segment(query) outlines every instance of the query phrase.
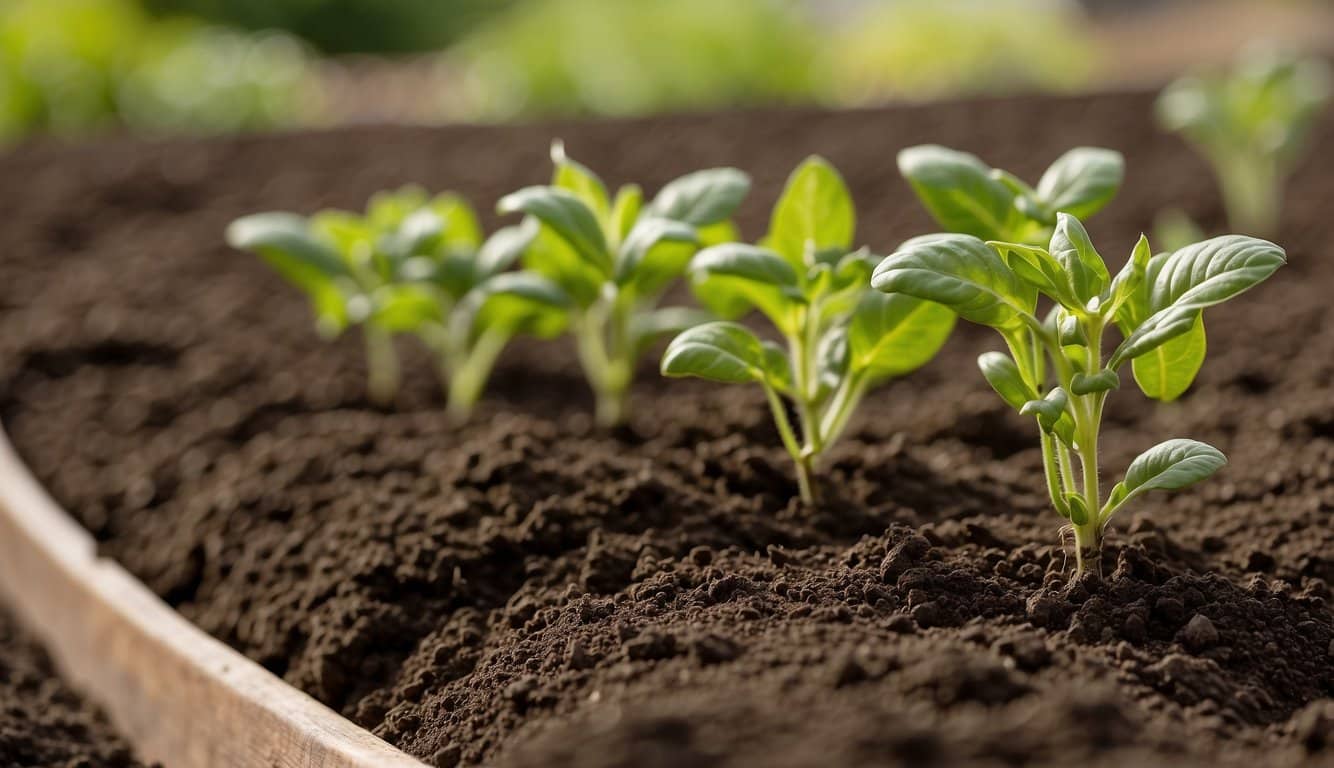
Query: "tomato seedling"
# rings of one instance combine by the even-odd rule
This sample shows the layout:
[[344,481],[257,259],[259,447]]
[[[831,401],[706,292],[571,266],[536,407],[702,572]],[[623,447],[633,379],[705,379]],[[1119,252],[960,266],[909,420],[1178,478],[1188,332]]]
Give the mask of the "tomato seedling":
[[1329,65],[1322,59],[1300,59],[1267,50],[1257,50],[1242,58],[1230,73],[1186,77],[1170,85],[1158,98],[1157,115],[1163,127],[1182,134],[1211,163],[1220,187],[1231,228],[1270,236],[1276,230],[1282,205],[1282,185],[1300,157],[1314,119],[1331,96]]
[[749,178],[738,169],[718,168],[692,172],[669,183],[647,204],[638,185],[624,185],[611,197],[604,182],[591,170],[568,157],[561,142],[555,142],[551,152],[555,170],[552,185],[523,188],[499,200],[499,213],[524,213],[541,223],[540,232],[524,257],[525,267],[550,279],[568,295],[568,327],[574,336],[580,363],[596,398],[596,419],[601,426],[622,424],[638,358],[655,339],[698,323],[708,316],[687,307],[658,307],[663,293],[681,274],[700,244],[730,239],[733,232],[729,219],[749,190]]
[[928,212],[946,231],[971,235],[983,239],[1039,245],[1047,242],[1057,223],[1057,212],[1066,212],[1084,219],[1101,209],[1115,196],[1124,178],[1124,162],[1120,153],[1108,149],[1080,147],[1068,151],[1049,166],[1035,188],[1007,171],[990,167],[973,155],[936,145],[922,145],[901,150],[897,159],[900,171]]
[[[1136,363],[1136,380],[1145,394],[1158,399],[1185,389],[1194,377],[1204,354],[1202,334],[1198,346],[1187,351],[1167,349],[1199,328],[1203,311],[1260,283],[1286,262],[1283,249],[1270,242],[1243,236],[1220,236],[1155,256],[1142,235],[1125,266],[1113,278],[1078,218],[1061,212],[1047,248],[1014,243],[990,242],[962,234],[931,235],[911,240],[877,266],[871,282],[876,290],[939,302],[967,320],[997,329],[1010,353],[988,352],[977,360],[986,380],[1009,405],[1038,421],[1045,474],[1051,503],[1071,524],[1076,544],[1076,575],[1091,562],[1100,569],[1102,540],[1110,518],[1133,499],[1153,489],[1179,489],[1210,476],[1227,461],[1219,450],[1194,440],[1174,439],[1155,445],[1133,461],[1123,479],[1104,496],[1100,484],[1098,441],[1105,397],[1120,384],[1118,371],[1127,361]],[[1116,324],[1125,337],[1108,358],[1103,355],[1105,331]],[[1043,320],[1037,314],[1039,294],[1055,303]],[[1072,453],[1079,458],[1082,479],[1075,475]]]
[[[794,171],[773,211],[768,235],[757,245],[726,243],[702,249],[688,265],[693,287],[703,303],[725,317],[758,309],[782,336],[786,347],[758,339],[747,327],[728,321],[711,322],[685,330],[668,345],[660,367],[666,376],[691,376],[728,383],[758,383],[764,388],[783,444],[794,460],[801,499],[809,504],[817,498],[813,478],[822,454],[838,440],[869,387],[919,368],[935,355],[953,328],[954,314],[943,306],[906,295],[889,296],[870,291],[868,281],[875,260],[866,249],[853,250],[856,210],[839,172],[821,158],[811,157]],[[794,403],[798,429],[791,423],[783,397]]]
[[240,218],[229,226],[226,239],[235,247],[256,252],[280,274],[308,294],[323,336],[334,337],[351,325],[360,325],[366,341],[370,396],[377,404],[392,401],[399,386],[399,365],[391,338],[404,333],[416,335],[436,354],[450,413],[465,418],[480,396],[498,355],[513,336],[524,332],[547,338],[564,330],[568,298],[554,282],[533,272],[507,271],[537,234],[533,223],[503,228],[484,241],[474,212],[462,198],[449,192],[432,198],[416,187],[373,195],[364,214],[327,210],[308,218],[288,213],[264,213]]

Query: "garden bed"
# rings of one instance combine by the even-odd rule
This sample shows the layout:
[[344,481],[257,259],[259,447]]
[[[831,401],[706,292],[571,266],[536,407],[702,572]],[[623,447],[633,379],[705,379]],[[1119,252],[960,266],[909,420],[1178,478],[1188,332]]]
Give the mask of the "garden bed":
[[[372,191],[410,181],[460,191],[482,205],[547,175],[546,148],[553,135],[612,182],[638,181],[650,190],[688,169],[727,163],[752,173],[756,184],[738,219],[745,235],[756,236],[788,170],[810,151],[824,154],[845,173],[861,214],[858,237],[880,253],[932,227],[893,165],[898,148],[929,141],[977,152],[991,163],[1031,177],[1070,145],[1106,145],[1126,153],[1127,185],[1089,229],[1116,266],[1160,207],[1178,204],[1215,229],[1222,217],[1207,169],[1175,139],[1155,132],[1147,94],[1061,99],[1014,99],[839,113],[789,111],[503,128],[366,128],[285,138],[30,147],[0,159],[0,254],[0,418],[31,469],[125,566],[201,627],[402,749],[438,765],[762,765],[1115,761],[1296,764],[1334,743],[1334,622],[1327,583],[1334,578],[1334,426],[1330,175],[1312,161],[1295,178],[1281,236],[1290,266],[1210,319],[1210,358],[1192,391],[1175,406],[1112,398],[1103,451],[1116,467],[1170,432],[1211,442],[1232,457],[1230,467],[1193,493],[1152,499],[1114,526],[1102,577],[1065,589],[1067,567],[1042,485],[1034,429],[994,397],[972,363],[994,337],[962,325],[937,359],[915,375],[873,392],[828,464],[830,500],[818,509],[802,508],[761,393],[658,378],[646,362],[629,427],[607,435],[590,426],[591,405],[570,350],[561,344],[515,343],[472,425],[450,427],[427,358],[405,342],[406,387],[391,411],[368,407],[358,340],[319,344],[303,302],[254,258],[227,250],[220,233],[230,219],[256,210],[359,206]],[[1313,159],[1334,149],[1334,121],[1318,126]]]

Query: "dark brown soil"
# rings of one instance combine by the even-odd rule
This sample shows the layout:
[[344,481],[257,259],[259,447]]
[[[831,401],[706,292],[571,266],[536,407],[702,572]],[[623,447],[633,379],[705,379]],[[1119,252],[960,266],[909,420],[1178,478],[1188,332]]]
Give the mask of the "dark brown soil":
[[38,644],[21,632],[10,615],[0,609],[0,766],[7,768],[133,768],[141,765],[133,757],[129,749],[102,716],[59,679],[48,657]]
[[897,149],[929,140],[968,149],[1028,176],[1073,144],[1112,145],[1128,154],[1128,187],[1090,229],[1116,265],[1161,206],[1180,205],[1215,228],[1221,215],[1207,170],[1175,140],[1155,132],[1145,95],[1080,99],[1019,99],[844,113],[780,112],[510,128],[360,129],[318,135],[188,143],[31,147],[0,161],[0,324],[0,415],[22,453],[50,489],[131,569],[198,624],[390,741],[438,766],[716,766],[1296,764],[1334,758],[1334,625],[1328,583],[1334,579],[1334,332],[1334,218],[1329,215],[1334,122],[1321,124],[1313,157],[1296,177],[1282,235],[1292,263],[1266,285],[1209,316],[1211,358],[1193,391],[1177,405],[1152,407],[1130,387],[1113,397],[1104,451],[1115,475],[1140,450],[1171,435],[1206,439],[1231,455],[1231,466],[1197,491],[1147,499],[1117,524],[1100,579],[1066,588],[1067,565],[1041,485],[1036,435],[987,389],[972,360],[997,342],[986,331],[962,327],[937,362],[873,395],[827,467],[831,502],[814,511],[795,504],[791,473],[757,391],[659,379],[646,360],[632,426],[612,436],[589,427],[589,400],[567,347],[518,344],[505,359],[482,413],[470,427],[450,428],[427,361],[406,342],[408,385],[391,413],[367,407],[357,339],[318,344],[302,302],[253,258],[228,251],[219,234],[231,217],[259,209],[358,205],[374,189],[413,181],[487,200],[547,176],[546,147],[553,134],[612,180],[656,185],[690,168],[728,162],[753,173],[757,184],[740,223],[756,236],[786,173],[805,153],[820,151],[844,170],[861,210],[860,238],[880,251],[931,227],[894,169]]

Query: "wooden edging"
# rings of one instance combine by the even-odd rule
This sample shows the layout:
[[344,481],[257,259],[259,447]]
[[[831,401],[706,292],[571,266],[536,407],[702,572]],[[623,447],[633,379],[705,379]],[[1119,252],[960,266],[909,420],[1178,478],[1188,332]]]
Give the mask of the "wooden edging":
[[63,676],[102,707],[143,760],[159,761],[168,768],[424,768],[420,763],[296,689],[187,621],[115,562],[97,556],[94,539],[56,504],[25,467],[0,429],[0,595],[22,624],[43,642]]

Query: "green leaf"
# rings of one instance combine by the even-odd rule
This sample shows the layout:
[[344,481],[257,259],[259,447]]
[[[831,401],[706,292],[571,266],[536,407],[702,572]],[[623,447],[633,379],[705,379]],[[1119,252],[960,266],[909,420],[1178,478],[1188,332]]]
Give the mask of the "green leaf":
[[1040,292],[1054,299],[1060,304],[1073,306],[1080,303],[1070,285],[1069,275],[1065,272],[1062,266],[1045,248],[1017,243],[990,241],[986,244],[997,251],[1009,268],[1022,280],[1028,283]]
[[1097,212],[1113,198],[1122,184],[1124,173],[1124,159],[1120,153],[1109,149],[1078,147],[1065,153],[1050,166],[1039,181],[1036,192],[1039,198],[1048,208],[1056,212],[1064,212],[1079,218],[1085,218]]
[[903,294],[885,294],[867,290],[856,307],[847,329],[851,370],[856,373],[863,372],[876,379],[900,376],[920,367],[933,358],[946,341],[955,323],[955,314],[944,306]]
[[451,318],[451,322],[467,323],[469,336],[474,338],[484,330],[503,329],[510,333],[526,333],[543,338],[553,337],[563,331],[568,322],[568,309],[572,303],[568,295],[554,282],[536,273],[525,271],[500,273],[481,282],[469,293]]
[[597,300],[601,293],[606,277],[576,253],[569,243],[547,227],[539,227],[537,235],[521,257],[522,263],[526,269],[545,276],[558,284],[580,306],[587,307]]
[[447,251],[475,251],[482,241],[482,230],[474,210],[463,197],[457,194],[447,192],[436,196],[427,206],[427,210],[435,214],[443,222],[440,243]]
[[1132,367],[1135,380],[1142,391],[1151,398],[1166,402],[1174,401],[1189,388],[1202,366],[1207,350],[1207,342],[1202,313],[1196,316],[1193,327],[1185,333],[1132,360]]
[[[615,271],[615,279],[618,284],[629,283],[636,275],[654,247],[665,242],[696,244],[698,240],[695,228],[688,224],[663,218],[649,217],[641,217],[624,241],[618,255]],[[685,264],[683,258],[675,269],[662,270],[678,274]]]
[[262,213],[243,217],[232,222],[226,230],[226,241],[234,248],[253,251],[289,282],[308,292],[318,289],[337,277],[348,275],[348,271],[337,253],[313,237],[304,218],[293,214],[281,213]]
[[598,222],[607,222],[610,218],[611,207],[607,189],[603,181],[590,169],[567,156],[563,142],[555,139],[551,146],[550,155],[555,168],[552,186],[568,191],[587,206],[594,214]]
[[1139,455],[1131,464],[1124,479],[1113,488],[1103,514],[1108,517],[1111,512],[1136,496],[1151,490],[1179,490],[1211,476],[1226,464],[1226,457],[1217,449],[1199,441],[1179,438],[1165,441]]
[[693,327],[674,338],[665,351],[661,366],[662,375],[673,377],[691,376],[727,383],[742,383],[765,380],[766,376],[766,352],[759,339],[745,327],[733,322],[717,321]]
[[1057,423],[1065,413],[1065,409],[1068,402],[1068,396],[1064,389],[1057,387],[1047,393],[1044,397],[1026,402],[1019,410],[1022,415],[1035,415],[1043,431],[1053,432]]
[[[1130,321],[1131,328],[1147,315],[1147,291],[1140,290],[1145,281],[1149,264],[1152,257],[1152,251],[1147,237],[1142,234],[1133,249],[1129,259],[1112,281],[1107,309],[1120,324],[1123,318],[1121,308],[1141,294],[1145,297],[1143,311],[1136,319]],[[1129,312],[1133,314],[1139,310],[1130,308]]]
[[712,225],[727,220],[741,204],[750,189],[750,179],[745,173],[734,168],[715,168],[693,172],[670,182],[662,188],[649,206],[648,211],[654,215],[699,227]]
[[1004,401],[1017,411],[1023,408],[1027,402],[1038,399],[1038,394],[1025,381],[1016,364],[1007,354],[993,351],[982,354],[976,362],[988,383]]
[[982,325],[1011,330],[1023,327],[1031,320],[1036,301],[1036,290],[1022,282],[991,248],[971,235],[940,235],[912,239],[904,244],[898,252],[884,259],[874,270],[871,283],[875,289],[887,293],[902,293],[946,306],[965,319]]
[[933,218],[947,231],[975,236],[984,240],[1005,240],[1011,237],[1011,215],[1015,194],[991,174],[992,169],[975,156],[936,145],[923,145],[902,150],[897,157],[899,170]]
[[1051,239],[1048,251],[1060,266],[1067,277],[1069,285],[1082,305],[1094,297],[1100,296],[1110,281],[1110,276],[1104,261],[1093,245],[1081,222],[1069,214],[1063,212],[1057,214],[1057,223]]
[[381,329],[391,333],[413,332],[419,330],[424,324],[444,322],[443,309],[439,294],[428,286],[423,284],[404,283],[382,286],[371,295],[372,309],[369,322]]
[[1087,503],[1082,495],[1075,493],[1068,493],[1064,496],[1069,513],[1069,518],[1073,524],[1082,526],[1088,524],[1091,518]]
[[820,388],[822,393],[830,392],[837,388],[847,375],[851,358],[848,337],[848,329],[837,326],[828,330],[819,340],[816,351],[817,370]]
[[778,254],[766,248],[740,243],[725,243],[700,250],[691,260],[689,268],[691,272],[737,278],[767,285],[797,287],[798,277],[792,266]]
[[832,248],[850,249],[855,233],[855,210],[846,185],[836,169],[821,157],[813,156],[808,158],[790,175],[783,192],[772,213],[766,244],[785,258],[795,267],[805,267],[807,253]]
[[784,335],[795,333],[793,306],[799,301],[796,287],[798,278],[790,264],[773,252],[761,247],[738,243],[727,243],[706,248],[695,255],[690,264],[691,284],[696,295],[704,305],[722,317],[734,318],[751,309],[759,309]]
[[498,202],[498,212],[502,214],[520,212],[534,216],[567,243],[578,256],[605,276],[610,276],[613,266],[606,242],[596,216],[586,204],[567,190],[551,187],[534,186],[525,188],[505,196]]
[[428,205],[428,197],[424,189],[416,185],[407,185],[395,190],[383,190],[372,195],[367,202],[365,219],[374,232],[382,234],[396,229],[408,215]]
[[638,219],[642,206],[642,190],[637,185],[629,184],[621,187],[618,191],[611,210],[609,225],[609,231],[612,239],[619,243],[623,243]]
[[539,229],[536,219],[526,217],[521,224],[502,228],[493,233],[482,245],[475,258],[475,271],[478,277],[488,277],[506,270],[516,262],[537,236]]
[[1173,252],[1163,262],[1154,279],[1150,294],[1150,306],[1155,311],[1173,305],[1210,306],[1234,297],[1264,280],[1286,262],[1284,250],[1270,241],[1239,235],[1228,235],[1210,239]]
[[1113,390],[1119,388],[1119,377],[1115,371],[1109,369],[1105,369],[1093,374],[1083,373],[1075,373],[1072,378],[1070,390],[1073,395],[1085,395]]
[[1267,241],[1243,236],[1232,235],[1215,238],[1183,248],[1162,258],[1151,260],[1147,304],[1152,314],[1130,333],[1111,357],[1109,365],[1113,367],[1147,353],[1170,340],[1192,330],[1201,310],[1240,294],[1267,278],[1285,262],[1284,249]]

